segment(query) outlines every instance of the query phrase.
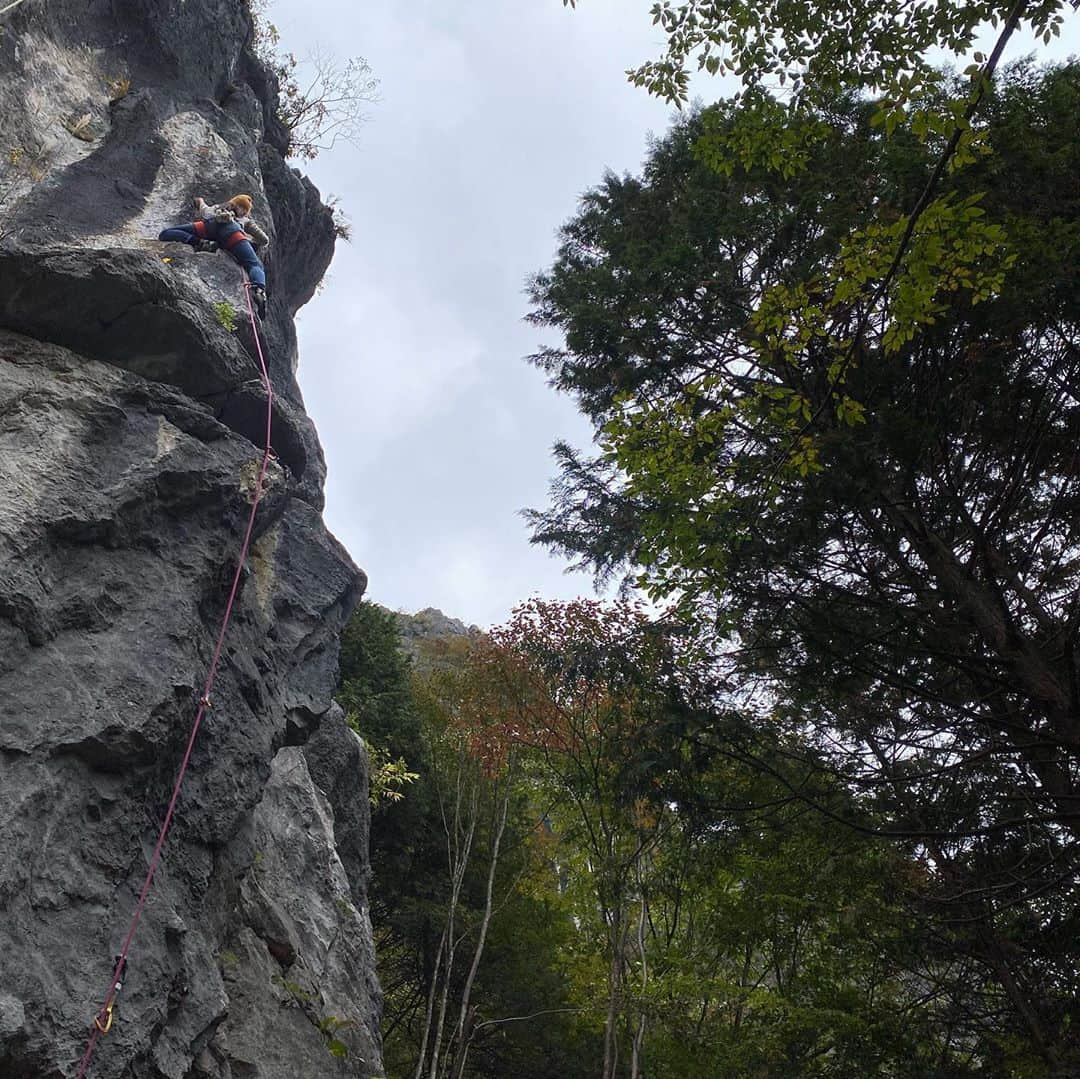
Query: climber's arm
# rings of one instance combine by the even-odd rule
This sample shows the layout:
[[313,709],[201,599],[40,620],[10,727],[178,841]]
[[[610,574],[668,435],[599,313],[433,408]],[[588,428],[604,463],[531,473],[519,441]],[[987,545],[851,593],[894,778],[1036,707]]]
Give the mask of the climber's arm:
[[259,227],[250,217],[244,224],[244,230],[251,238],[256,246],[262,248],[269,245],[270,239],[266,232]]

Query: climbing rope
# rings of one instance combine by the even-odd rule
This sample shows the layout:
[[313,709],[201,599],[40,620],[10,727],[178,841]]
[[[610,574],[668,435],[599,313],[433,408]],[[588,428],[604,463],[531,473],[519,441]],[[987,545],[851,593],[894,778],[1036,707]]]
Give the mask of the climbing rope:
[[211,707],[211,696],[223,647],[249,550],[258,507],[263,493],[264,482],[272,456],[271,437],[273,390],[261,343],[251,298],[251,285],[246,273],[241,269],[247,309],[257,350],[262,382],[267,393],[265,443],[251,508],[236,568],[209,669],[165,816],[129,926],[114,968],[109,989],[102,1006],[94,1018],[87,1045],[78,1070],[77,1079],[85,1079],[98,1039],[108,1033],[112,1026],[115,1003],[123,981],[129,951],[158,867],[185,775],[188,769],[196,738],[204,716]]

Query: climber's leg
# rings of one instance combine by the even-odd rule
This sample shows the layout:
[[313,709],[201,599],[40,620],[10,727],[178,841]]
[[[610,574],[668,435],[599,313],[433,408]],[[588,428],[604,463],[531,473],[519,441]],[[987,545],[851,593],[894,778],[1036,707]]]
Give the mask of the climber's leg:
[[168,228],[159,233],[158,240],[168,242],[182,242],[191,245],[195,245],[200,238],[195,223]]
[[236,260],[245,270],[251,285],[252,297],[261,320],[265,319],[267,302],[266,293],[266,277],[264,268],[252,244],[245,237],[243,232],[238,232],[224,239],[223,243]]
[[167,242],[185,242],[200,252],[212,252],[217,250],[218,244],[212,239],[208,238],[212,227],[205,221],[201,220],[190,224],[165,229],[159,235],[159,240]]
[[265,289],[266,277],[264,268],[250,241],[242,239],[229,247],[230,254],[244,267],[252,284]]

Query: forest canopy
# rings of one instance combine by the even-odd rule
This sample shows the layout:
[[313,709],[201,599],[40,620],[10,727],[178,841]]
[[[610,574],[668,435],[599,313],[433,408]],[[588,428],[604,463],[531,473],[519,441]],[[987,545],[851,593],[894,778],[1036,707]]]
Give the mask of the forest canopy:
[[[985,969],[1008,996],[1017,1032],[1056,1075],[1074,1058],[1076,840],[1078,835],[1077,560],[1077,144],[1068,122],[1080,103],[1080,72],[1074,64],[1045,70],[1023,62],[999,76],[978,113],[979,154],[938,179],[935,195],[946,215],[923,214],[899,268],[880,289],[908,211],[940,161],[940,138],[875,125],[876,104],[844,93],[802,117],[817,130],[798,175],[735,160],[718,169],[707,138],[743,124],[752,100],[692,112],[653,146],[641,176],[606,176],[563,230],[558,258],[532,283],[533,321],[559,330],[565,342],[533,357],[594,423],[599,452],[589,458],[562,444],[553,506],[531,515],[537,541],[677,604],[681,619],[711,632],[733,709],[695,737],[721,755],[758,768],[839,824],[907,846],[924,874],[922,914]],[[844,784],[854,803],[838,814],[807,787],[808,774]]]

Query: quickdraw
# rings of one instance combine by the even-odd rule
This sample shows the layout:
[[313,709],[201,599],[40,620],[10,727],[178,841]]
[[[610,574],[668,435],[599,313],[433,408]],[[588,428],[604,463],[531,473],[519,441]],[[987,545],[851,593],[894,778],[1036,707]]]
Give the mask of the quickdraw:
[[103,1036],[108,1034],[112,1028],[114,1019],[114,1011],[118,996],[123,987],[123,981],[126,970],[126,958],[118,955],[117,963],[114,973],[114,981],[111,998],[100,1013],[94,1019],[94,1028]]

